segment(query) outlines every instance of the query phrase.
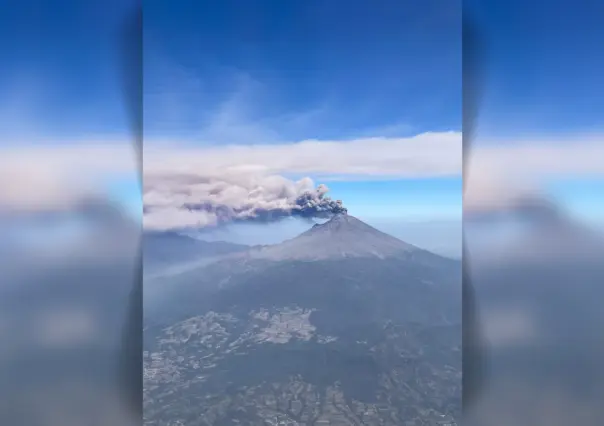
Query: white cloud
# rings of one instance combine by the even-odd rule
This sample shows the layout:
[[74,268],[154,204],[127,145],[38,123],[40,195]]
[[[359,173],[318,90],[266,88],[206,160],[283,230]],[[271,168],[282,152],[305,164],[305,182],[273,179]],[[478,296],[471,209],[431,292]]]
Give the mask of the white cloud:
[[516,202],[519,196],[535,198],[541,198],[545,183],[552,180],[562,180],[578,178],[604,178],[604,137],[595,136],[582,139],[536,140],[524,140],[486,144],[473,149],[466,165],[464,204],[464,210],[498,210]]
[[[405,139],[374,138],[349,141],[320,141],[312,140],[280,145],[230,145],[218,147],[197,147],[177,148],[158,145],[146,146],[144,156],[144,173],[145,179],[143,200],[146,207],[145,227],[157,228],[213,225],[219,222],[219,217],[233,219],[248,219],[268,210],[278,216],[284,211],[295,211],[299,208],[298,199],[304,192],[313,190],[315,184],[308,177],[295,182],[282,175],[320,176],[326,180],[330,178],[423,177],[461,174],[461,138],[459,134],[452,133],[428,133]],[[183,206],[200,204],[205,207],[192,210]],[[313,203],[329,208],[330,204],[321,204],[317,198]]]
[[[187,172],[205,170],[253,171],[271,173],[304,174],[320,175],[330,179],[336,177],[355,177],[412,178],[460,175],[462,168],[462,140],[460,132],[444,132],[440,133],[426,133],[406,138],[372,138],[343,141],[328,141],[310,140],[287,144],[247,145],[235,145],[204,147],[192,147],[172,141],[145,141],[144,158],[145,174],[159,171],[178,171]],[[583,140],[521,141],[476,144],[472,150],[466,172],[469,180],[479,182],[490,181],[499,183],[537,181],[544,179],[560,177],[564,178],[598,176],[604,176],[604,138],[590,137]]]
[[136,152],[128,142],[114,143],[89,141],[85,143],[58,144],[53,141],[45,144],[0,146],[0,205],[29,210],[44,209],[59,209],[68,208],[85,197],[102,195],[102,185],[109,178],[121,176],[136,176],[137,172]]
[[[167,188],[176,177],[184,181],[189,178],[200,191],[202,177],[224,186],[234,182],[246,183],[237,187],[257,191],[278,180],[288,188],[296,184],[283,176],[311,176],[322,180],[418,178],[462,175],[462,147],[461,134],[456,132],[439,133],[426,133],[407,138],[373,138],[342,141],[325,141],[311,140],[284,144],[206,146],[176,141],[146,140],[143,158],[146,187],[163,187],[167,192],[146,192],[155,205],[161,197],[168,197],[165,203],[173,203],[187,191],[187,184],[178,188]],[[134,174],[136,169],[135,151],[129,142],[98,141],[89,143],[6,146],[0,147],[0,203],[44,204],[41,200],[58,200],[67,194],[78,197],[81,189],[88,190],[100,179],[121,174]],[[604,176],[604,145],[597,136],[581,140],[557,141],[516,141],[512,143],[487,144],[477,145],[471,154],[467,172],[467,189],[464,200],[466,208],[473,205],[500,205],[520,190],[537,189],[543,179]],[[201,218],[184,212],[154,219],[169,226],[179,223],[197,223]],[[221,195],[234,194],[236,188]]]
[[251,145],[232,145],[216,147],[178,147],[178,144],[156,143],[146,143],[144,153],[144,167],[145,175],[159,173],[174,173],[213,174],[219,172],[256,172],[261,173],[322,175],[328,178],[332,176],[358,176],[369,177],[373,176],[407,178],[460,175],[462,166],[461,134],[453,131],[443,133],[426,133],[408,138],[373,138],[345,141],[326,141],[310,140],[287,144]]
[[471,172],[476,173],[478,178],[487,173],[492,174],[504,175],[510,178],[530,179],[560,176],[604,176],[604,137],[590,137],[583,140],[563,140],[513,141],[495,144],[491,143],[478,146],[472,150],[469,162]]

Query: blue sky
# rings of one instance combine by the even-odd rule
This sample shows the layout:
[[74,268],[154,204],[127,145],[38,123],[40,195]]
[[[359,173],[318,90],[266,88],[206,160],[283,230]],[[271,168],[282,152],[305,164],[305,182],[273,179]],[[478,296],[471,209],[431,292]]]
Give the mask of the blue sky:
[[[334,140],[374,137],[411,136],[428,131],[460,131],[461,97],[460,18],[459,3],[441,0],[402,3],[388,0],[379,9],[360,1],[347,2],[346,9],[316,1],[284,2],[275,0],[255,2],[252,8],[247,2],[145,2],[144,89],[145,131],[148,138],[181,139],[192,145],[239,143],[285,143],[307,139]],[[4,99],[0,107],[5,118],[0,134],[3,146],[43,140],[45,144],[86,143],[97,139],[131,145],[132,137],[121,79],[120,28],[133,3],[113,0],[89,6],[75,0],[39,1],[16,4],[0,17],[0,29],[3,67],[0,73],[0,91]],[[460,200],[455,181],[436,179],[427,181],[331,182],[334,197],[345,198],[350,210],[366,217],[387,218],[394,216],[413,218],[430,213],[434,206],[449,205],[435,216],[440,218],[446,210],[459,217]],[[130,176],[109,176],[103,184],[113,197],[138,209],[139,189]]]
[[[153,0],[145,2],[145,132],[148,139],[177,140],[196,146],[238,144],[281,144],[313,139],[327,141],[379,137],[391,138],[412,136],[426,132],[461,131],[461,2],[436,0],[407,2],[385,1],[379,7],[360,0],[346,2],[346,6],[322,1],[289,2],[264,0],[252,4],[238,1],[210,2],[166,2]],[[351,213],[372,223],[445,220],[457,222],[461,221],[461,180],[458,176],[425,179],[387,179],[327,181],[331,197],[343,200]]]
[[604,108],[604,87],[601,83],[604,72],[604,57],[596,53],[604,43],[604,29],[601,24],[601,17],[604,10],[600,2],[540,1],[527,2],[516,0],[501,2],[487,2],[476,0],[468,0],[464,2],[469,17],[474,17],[484,38],[485,50],[484,54],[485,90],[480,120],[483,132],[500,137],[514,137],[524,133],[550,134],[603,131],[603,119],[600,113]]
[[74,140],[92,135],[104,134],[124,136],[129,133],[128,118],[124,106],[124,97],[120,87],[118,48],[123,44],[118,31],[134,1],[110,0],[102,2],[83,2],[75,0],[34,0],[25,2],[14,1],[0,13],[0,46],[2,66],[0,70],[0,89],[3,99],[0,103],[0,110],[10,118],[4,120],[0,128],[3,143],[9,143],[7,135],[37,134],[56,140]]
[[[604,74],[604,57],[598,53],[604,43],[604,30],[600,18],[604,12],[601,2],[527,2],[516,0],[501,2],[484,2],[477,0],[468,0],[463,3],[468,15],[477,25],[485,47],[480,57],[484,71],[484,86],[477,123],[478,131],[477,144],[487,144],[491,140],[497,140],[501,143],[511,144],[518,140],[526,140],[553,145],[576,146],[576,153],[567,157],[568,168],[580,171],[585,158],[581,156],[581,142],[595,136],[600,146],[604,144],[602,137],[604,129],[604,86],[601,79]],[[604,182],[601,177],[583,176],[561,171],[550,176],[543,189],[578,217],[593,222],[604,217],[604,206],[601,195]],[[508,172],[513,176],[515,165],[511,163]]]
[[[146,137],[180,141],[195,145],[239,143],[285,143],[307,139],[334,140],[361,138],[410,136],[429,131],[461,131],[461,3],[441,0],[404,2],[384,0],[379,8],[360,0],[346,2],[346,7],[320,1],[290,2],[262,0],[252,6],[245,2],[171,2],[145,1],[144,109]],[[20,136],[41,135],[57,144],[87,140],[98,135],[130,144],[132,140],[121,86],[118,31],[131,3],[114,0],[89,5],[75,0],[38,1],[14,3],[0,15],[0,42],[2,66],[0,72],[0,111],[4,117],[0,130],[0,145],[15,144]],[[484,2],[469,0],[463,3],[480,25],[486,48],[483,58],[485,84],[478,123],[481,144],[497,138],[508,144],[518,139],[540,141],[567,137],[567,142],[588,135],[602,135],[604,56],[596,54],[604,43],[604,28],[600,25],[601,5],[564,2]],[[373,220],[458,220],[461,204],[459,177],[405,180],[328,182],[334,197],[343,199],[354,214]],[[595,179],[571,179],[563,174],[547,187],[573,211],[596,215],[603,210],[596,193],[602,184]],[[113,196],[135,206],[139,189],[132,182],[114,177],[107,182]]]
[[[43,147],[73,146],[91,146],[98,143],[117,144],[125,148],[119,155],[134,160],[133,139],[130,111],[126,108],[127,96],[122,89],[123,64],[120,49],[126,45],[121,32],[136,1],[112,0],[100,2],[85,2],[74,0],[33,0],[25,2],[13,1],[5,5],[0,16],[0,114],[0,149],[24,149],[31,145]],[[140,192],[136,178],[135,164],[132,160],[132,170],[105,178],[100,172],[92,183],[96,190],[108,193],[112,199],[124,203],[136,215],[140,215]],[[65,165],[64,152],[49,150],[43,156],[27,159],[32,173],[50,173],[41,179],[48,182],[68,168],[75,170],[78,164]],[[85,180],[75,171],[69,176],[69,181]],[[87,164],[95,165],[95,158],[83,158]],[[107,166],[99,158],[98,170]],[[46,192],[41,184],[37,191]],[[109,162],[120,162],[113,157]]]
[[451,178],[429,178],[427,179],[418,179],[356,182],[330,182],[329,187],[333,195],[345,200],[354,215],[371,219],[419,221],[434,220],[459,220],[461,216],[461,194],[462,188],[461,179]]
[[[426,131],[459,130],[461,113],[460,2],[437,0],[403,2],[386,0],[378,8],[361,0],[346,1],[346,6],[317,0],[298,2],[263,0],[251,3],[238,1],[204,2],[169,2],[152,0],[145,3],[145,52],[146,130],[155,135],[198,137],[200,129],[216,113],[216,107],[231,96],[245,78],[250,82],[245,100],[254,104],[245,119],[265,123],[284,140],[321,139],[341,139],[366,135],[410,135]],[[184,113],[172,120],[167,120],[165,108],[151,101],[163,99],[168,85],[172,99],[176,99]],[[179,80],[165,83],[176,75]]]

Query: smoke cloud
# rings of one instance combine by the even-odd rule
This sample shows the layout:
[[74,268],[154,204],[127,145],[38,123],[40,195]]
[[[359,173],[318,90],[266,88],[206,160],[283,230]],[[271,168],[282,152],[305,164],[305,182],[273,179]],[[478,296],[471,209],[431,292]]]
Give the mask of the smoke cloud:
[[152,175],[145,178],[143,199],[144,207],[144,225],[146,229],[161,230],[180,228],[200,228],[216,226],[233,222],[272,222],[288,217],[317,218],[327,218],[347,211],[340,200],[334,200],[327,195],[329,188],[323,184],[316,186],[312,179],[306,178],[297,181],[293,181],[278,175],[262,175],[246,173],[234,173],[217,176],[208,176],[188,174]]

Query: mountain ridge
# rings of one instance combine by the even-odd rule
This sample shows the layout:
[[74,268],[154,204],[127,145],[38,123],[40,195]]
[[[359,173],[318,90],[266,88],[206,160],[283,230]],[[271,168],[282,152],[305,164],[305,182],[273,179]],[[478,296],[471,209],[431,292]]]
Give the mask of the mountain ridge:
[[250,246],[221,241],[217,242],[210,242],[173,232],[144,232],[142,236],[143,256],[146,267],[149,268],[176,263],[188,262],[204,258],[220,256],[226,256],[230,254],[243,252],[250,249]]
[[295,237],[276,244],[264,245],[244,245],[221,241],[207,241],[175,232],[149,233],[145,232],[143,241],[145,256],[148,262],[173,263],[200,260],[211,257],[215,260],[230,260],[301,261],[339,260],[368,258],[401,260],[408,261],[418,260],[424,263],[438,262],[440,260],[456,260],[413,245],[377,229],[355,217],[346,213],[340,213],[323,223],[318,223]]

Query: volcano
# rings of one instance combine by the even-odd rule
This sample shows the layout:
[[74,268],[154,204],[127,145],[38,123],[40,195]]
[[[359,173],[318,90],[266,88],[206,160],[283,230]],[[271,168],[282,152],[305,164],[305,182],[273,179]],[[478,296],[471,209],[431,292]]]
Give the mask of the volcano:
[[160,424],[173,413],[182,414],[182,419],[205,418],[208,424],[223,425],[241,424],[260,425],[279,419],[286,424],[320,424],[320,420],[343,425],[368,424],[398,425],[414,419],[429,421],[425,413],[434,413],[436,422],[459,417],[461,404],[461,266],[459,261],[445,258],[390,236],[348,214],[339,214],[292,239],[279,244],[240,251],[166,281],[158,304],[152,310],[145,306],[145,390],[146,417]]

